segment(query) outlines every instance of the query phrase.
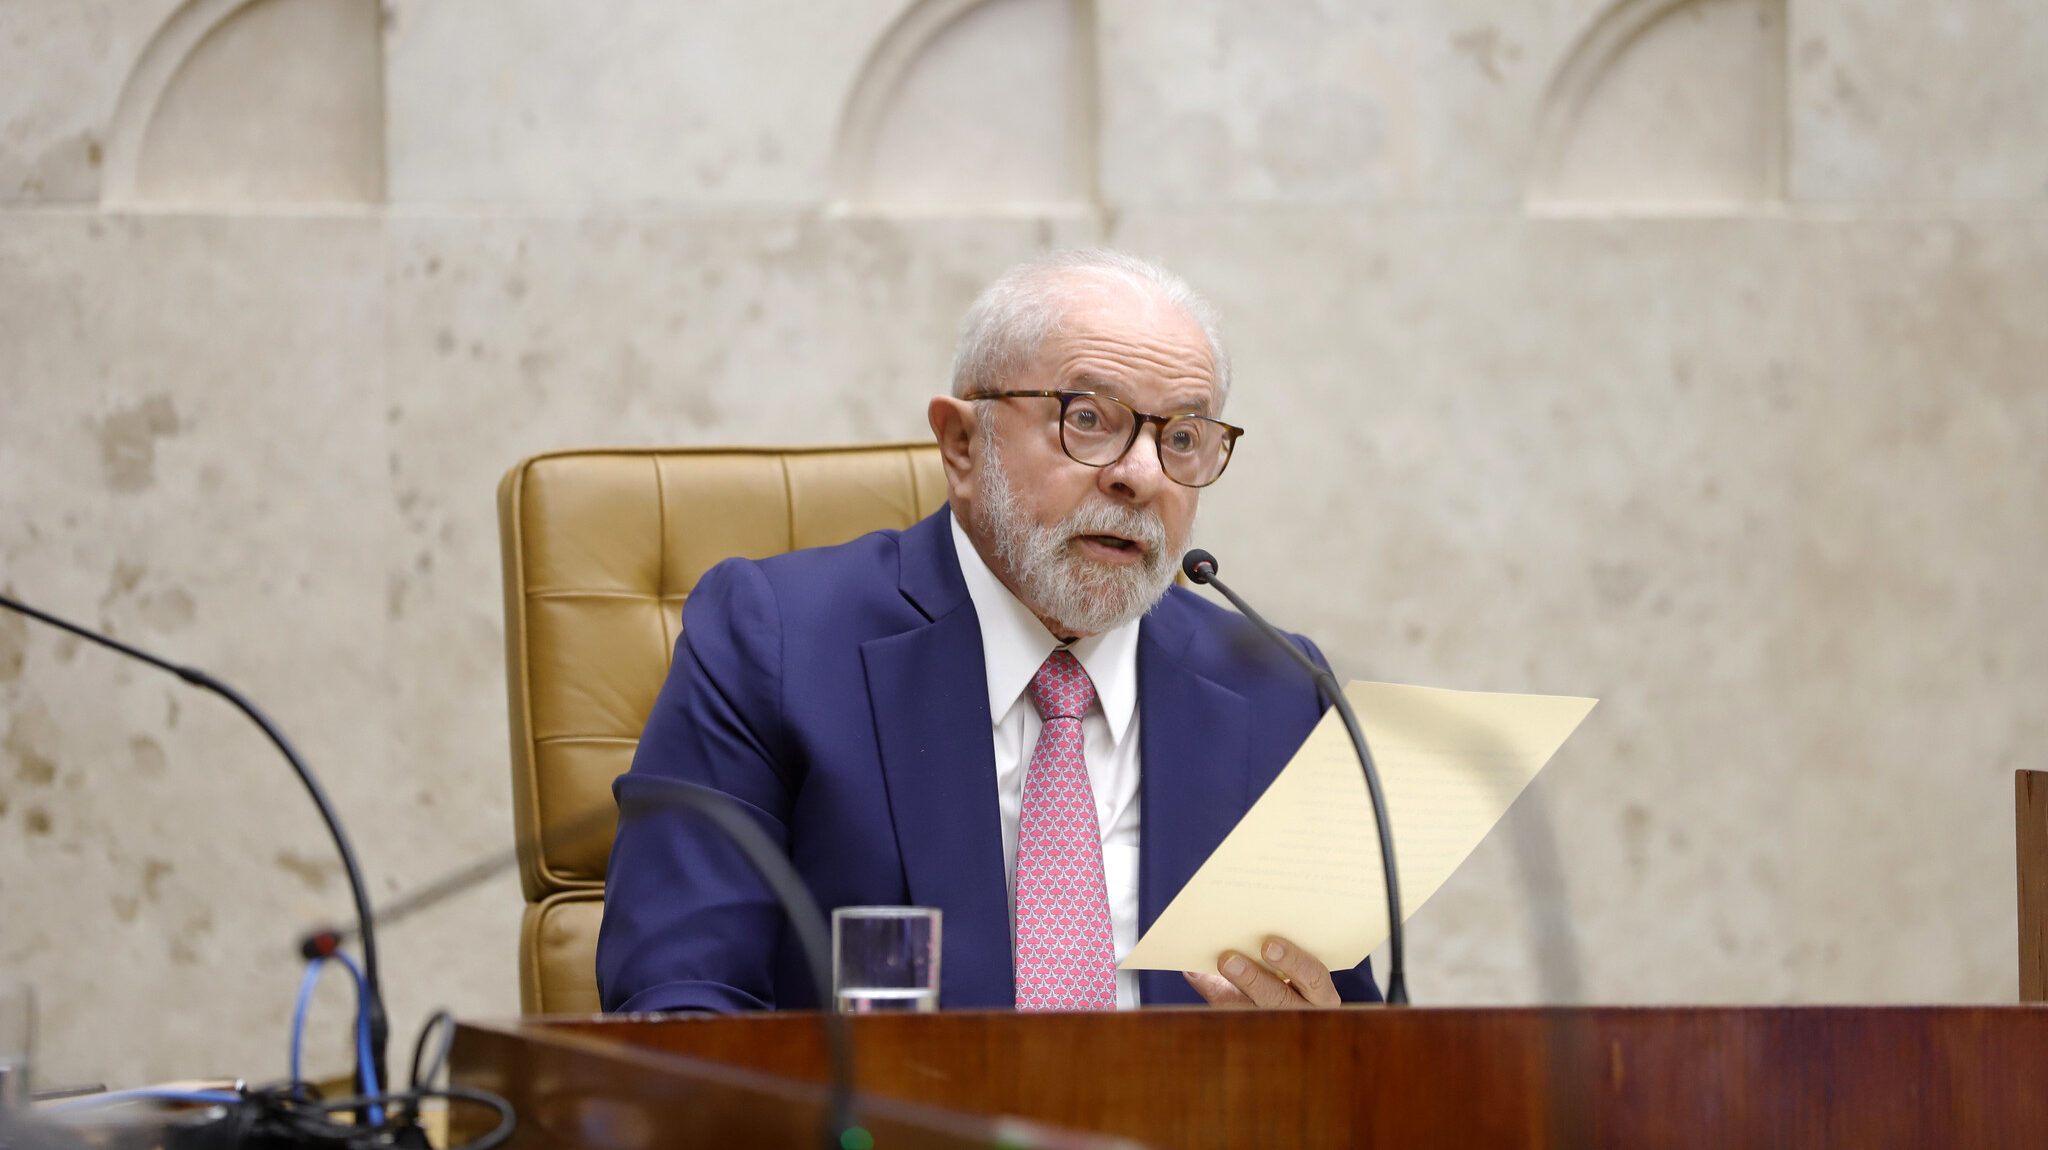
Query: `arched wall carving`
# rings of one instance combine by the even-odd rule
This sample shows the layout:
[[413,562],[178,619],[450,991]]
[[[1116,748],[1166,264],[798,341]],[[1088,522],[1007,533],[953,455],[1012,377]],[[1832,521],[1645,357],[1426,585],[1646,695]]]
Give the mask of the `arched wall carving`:
[[1786,125],[1784,0],[1618,0],[1589,27],[1558,70],[1544,97],[1537,124],[1527,199],[1535,209],[1689,210],[1774,202],[1782,198]]
[[[1097,198],[1098,105],[1095,52],[1096,23],[1093,0],[915,0],[875,44],[845,102],[835,148],[833,180],[836,205],[841,210],[1059,209],[1092,206]],[[1006,57],[1038,55],[1040,65],[1057,56],[1056,79],[1043,68],[1031,81],[1047,81],[1032,92],[992,92],[985,74],[962,78],[960,64],[990,58],[999,42]],[[1005,131],[1022,127],[1012,135],[1024,154],[992,157],[1012,164],[1007,172],[981,155],[983,171],[973,171],[977,150],[992,146]],[[1026,35],[1006,41],[993,39],[998,19]],[[1021,124],[976,120],[991,110],[1029,121]],[[918,148],[903,147],[905,135],[929,126]]]
[[[384,165],[380,12],[377,0],[187,0],[159,28],[128,75],[108,126],[102,199],[108,205],[137,204],[166,199],[181,202],[369,202],[383,199]],[[265,99],[264,78],[252,62],[291,74],[311,68],[324,82],[287,100]],[[204,109],[183,96],[195,88],[232,89],[243,79],[236,69],[248,69],[246,100]],[[253,27],[273,35],[281,33],[295,55],[282,59],[250,35]],[[246,146],[267,132],[286,146],[270,149]],[[196,144],[199,152],[187,158],[177,153]]]

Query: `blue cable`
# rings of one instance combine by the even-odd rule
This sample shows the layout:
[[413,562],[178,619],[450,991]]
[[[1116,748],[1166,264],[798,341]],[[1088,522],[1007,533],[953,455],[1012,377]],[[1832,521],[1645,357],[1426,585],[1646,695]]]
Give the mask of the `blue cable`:
[[53,1111],[116,1104],[133,1100],[144,1099],[212,1105],[231,1104],[241,1101],[241,1095],[227,1091],[185,1091],[142,1088],[109,1092],[50,1103],[44,1109]]
[[290,1047],[289,1070],[292,1089],[296,1093],[300,1084],[304,1081],[301,1071],[301,1052],[305,1019],[308,1013],[311,997],[325,962],[325,958],[317,958],[310,961],[301,983],[293,1016]]
[[[347,969],[355,981],[357,996],[356,1048],[358,1070],[366,1097],[377,1097],[380,1093],[370,1052],[370,1039],[365,976],[359,966],[346,954],[338,952],[331,956]],[[322,957],[312,960],[302,981],[294,1013],[290,1057],[290,1076],[295,1091],[303,1081],[300,1058],[305,1018],[308,1012],[312,993],[326,959]],[[372,1125],[381,1126],[384,1120],[382,1106],[372,1102],[367,1108]]]

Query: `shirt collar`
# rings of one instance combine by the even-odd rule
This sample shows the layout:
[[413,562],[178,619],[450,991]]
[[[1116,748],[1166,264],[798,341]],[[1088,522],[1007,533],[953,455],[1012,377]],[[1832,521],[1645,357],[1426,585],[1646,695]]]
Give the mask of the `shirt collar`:
[[[981,627],[992,722],[999,722],[1022,696],[1041,665],[1059,644],[1043,624],[992,572],[955,516],[949,518],[957,558]],[[1113,742],[1120,744],[1130,726],[1136,703],[1136,649],[1140,622],[1135,620],[1113,630],[1076,641],[1069,647],[1092,681]]]

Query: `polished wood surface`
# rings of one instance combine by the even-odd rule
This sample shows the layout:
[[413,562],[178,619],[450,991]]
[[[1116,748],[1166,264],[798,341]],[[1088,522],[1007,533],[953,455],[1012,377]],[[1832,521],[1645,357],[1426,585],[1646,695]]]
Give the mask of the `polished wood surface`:
[[[648,1150],[652,1148],[732,1147],[817,1149],[834,1143],[826,1137],[826,1091],[820,1086],[772,1074],[671,1054],[629,1039],[644,1032],[635,1024],[585,1035],[561,1027],[459,1023],[448,1061],[451,1084],[493,1092],[512,1104],[517,1120],[509,1150]],[[864,1097],[855,1118],[877,1147],[917,1150],[998,1147],[1008,1150],[1129,1150],[1129,1143],[1012,1119],[962,1113],[888,1098]],[[465,1104],[451,1107],[447,1131],[453,1145],[476,1139],[491,1129],[497,1116],[481,1107]]]
[[[2048,1009],[2012,1007],[1913,1007],[1390,1009],[1374,1007],[1302,1013],[1178,1010],[1062,1015],[969,1012],[856,1018],[862,1091],[973,1114],[1008,1115],[1165,1146],[1528,1146],[1532,1147],[2003,1146],[2048,1145]],[[823,1079],[823,1050],[814,1015],[546,1020],[463,1032],[470,1042],[490,1033],[502,1047],[573,1043],[815,1083]]]
[[2019,995],[2022,1002],[2048,1002],[2048,771],[2017,770],[2015,774],[2016,854],[2017,867]]

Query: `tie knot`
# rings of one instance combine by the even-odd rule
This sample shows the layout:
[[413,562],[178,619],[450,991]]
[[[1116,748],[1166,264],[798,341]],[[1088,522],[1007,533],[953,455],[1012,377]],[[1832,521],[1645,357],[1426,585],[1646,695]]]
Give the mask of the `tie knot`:
[[1093,684],[1079,661],[1067,649],[1058,649],[1049,656],[1032,678],[1028,689],[1034,705],[1042,720],[1047,721],[1057,718],[1081,718],[1096,696]]

